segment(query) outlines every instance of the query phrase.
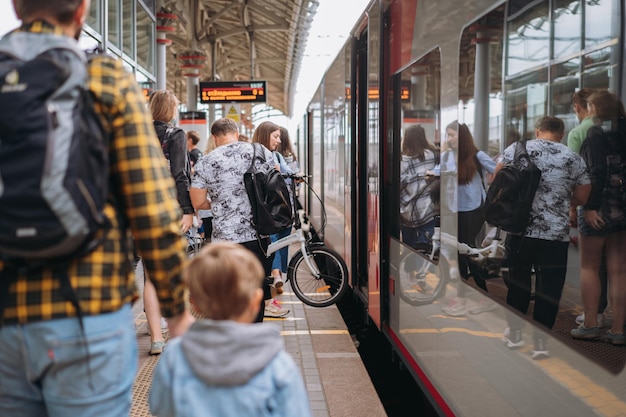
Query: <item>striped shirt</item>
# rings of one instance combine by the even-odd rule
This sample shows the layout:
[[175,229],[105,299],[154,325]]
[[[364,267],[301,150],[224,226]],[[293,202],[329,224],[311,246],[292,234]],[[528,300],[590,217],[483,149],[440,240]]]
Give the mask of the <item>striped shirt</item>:
[[[96,109],[109,136],[110,193],[115,204],[108,203],[103,211],[112,225],[103,243],[91,253],[71,263],[68,271],[72,287],[76,291],[84,315],[96,315],[115,311],[138,298],[130,260],[132,253],[131,234],[148,273],[156,288],[162,313],[166,318],[179,314],[184,310],[184,286],[180,277],[185,259],[185,245],[177,227],[182,215],[176,197],[175,187],[153,127],[151,116],[147,112],[145,99],[132,75],[125,70],[121,61],[107,56],[98,56],[91,60],[89,66],[89,88],[94,97]],[[76,316],[75,308],[61,295],[59,279],[47,268],[40,268],[19,275],[10,285],[6,300],[2,324],[19,324]],[[51,33],[64,36],[59,28],[38,20],[17,30],[38,33]],[[119,211],[116,206],[125,207]]]

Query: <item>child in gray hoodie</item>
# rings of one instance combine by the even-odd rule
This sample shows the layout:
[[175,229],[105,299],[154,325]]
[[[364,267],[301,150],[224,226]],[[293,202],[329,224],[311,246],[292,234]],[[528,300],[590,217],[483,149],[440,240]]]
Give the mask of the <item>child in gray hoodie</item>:
[[183,336],[171,341],[156,367],[149,397],[150,412],[157,417],[185,416],[222,417],[269,416],[310,417],[311,413],[307,394],[300,371],[284,348],[279,326],[268,323],[254,323],[263,295],[261,285],[264,275],[263,267],[254,255],[242,246],[234,243],[219,242],[207,246],[189,262],[183,276],[189,288],[190,300],[196,311],[205,318],[197,320]]

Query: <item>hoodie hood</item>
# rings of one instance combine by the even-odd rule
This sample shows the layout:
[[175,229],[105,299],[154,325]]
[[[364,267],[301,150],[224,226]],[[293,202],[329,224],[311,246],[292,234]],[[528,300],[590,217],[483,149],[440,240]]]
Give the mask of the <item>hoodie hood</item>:
[[233,386],[245,384],[265,367],[283,349],[283,343],[278,326],[266,323],[245,324],[232,321],[217,321],[205,319],[196,321],[182,338],[181,343],[183,352],[195,374],[203,381],[210,385],[225,386]]

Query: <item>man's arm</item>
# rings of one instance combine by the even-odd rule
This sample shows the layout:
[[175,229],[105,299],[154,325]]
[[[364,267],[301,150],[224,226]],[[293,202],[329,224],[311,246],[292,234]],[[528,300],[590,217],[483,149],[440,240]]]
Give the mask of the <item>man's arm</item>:
[[156,289],[162,314],[166,318],[176,317],[171,321],[170,331],[173,336],[181,334],[193,319],[185,307],[184,296],[185,286],[181,277],[186,258],[184,241],[179,232],[178,222],[182,214],[176,196],[175,186],[145,105],[145,101],[134,78],[123,67],[121,61],[103,57],[106,61],[100,66],[92,66],[94,71],[102,71],[102,74],[91,74],[93,78],[105,79],[109,76],[117,81],[112,85],[91,85],[97,97],[107,97],[107,101],[98,104],[100,113],[104,115],[110,134],[111,175],[114,186],[111,190],[117,197],[130,226],[136,247],[144,262],[144,266]]
[[581,185],[580,184],[575,186],[571,199],[571,203],[573,207],[586,204],[590,195],[591,189],[592,188],[591,184],[587,184]]
[[208,193],[207,189],[194,188],[190,188],[189,193],[193,207],[197,210],[211,210],[211,205],[207,198],[207,193]]

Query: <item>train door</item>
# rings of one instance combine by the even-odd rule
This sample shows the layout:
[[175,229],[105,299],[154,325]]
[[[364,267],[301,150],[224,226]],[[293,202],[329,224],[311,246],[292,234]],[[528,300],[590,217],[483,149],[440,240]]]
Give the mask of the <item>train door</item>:
[[352,219],[352,242],[353,254],[352,263],[354,291],[367,306],[368,283],[367,240],[368,227],[367,210],[367,137],[367,120],[366,113],[362,109],[367,108],[367,31],[363,30],[356,39],[353,50],[352,69],[352,91],[354,91],[352,105],[353,116],[351,121],[353,124],[352,129],[353,137],[351,150],[352,154],[352,160],[356,162],[352,174],[351,182],[354,186],[350,190],[354,208],[354,215]]
[[356,253],[353,265],[356,269],[356,289],[367,304],[369,315],[378,327],[380,324],[380,202],[379,197],[380,171],[379,154],[380,150],[379,103],[379,94],[380,4],[373,2],[357,36],[354,59],[355,71],[353,78],[356,104],[354,121],[355,125],[354,158],[356,165],[354,197],[356,208],[356,215],[353,221],[353,247]]

